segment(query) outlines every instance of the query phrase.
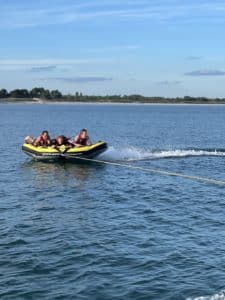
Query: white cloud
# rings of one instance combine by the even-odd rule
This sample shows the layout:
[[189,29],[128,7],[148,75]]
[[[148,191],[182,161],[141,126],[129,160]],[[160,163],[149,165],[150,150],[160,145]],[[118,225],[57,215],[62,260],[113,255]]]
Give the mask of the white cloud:
[[12,5],[7,7],[3,5],[0,12],[0,28],[9,27],[9,28],[35,26],[61,24],[72,23],[88,19],[99,20],[100,16],[103,21],[110,19],[117,20],[144,19],[148,19],[154,21],[168,21],[178,17],[180,22],[184,22],[191,18],[192,19],[197,21],[201,20],[202,22],[207,19],[207,20],[211,21],[219,17],[224,18],[225,5],[224,1],[216,1],[212,2],[208,1],[189,2],[185,1],[184,2],[172,0],[162,1],[125,1],[95,1],[85,1],[75,4],[71,1],[64,1],[66,2],[56,1],[54,6],[42,1],[29,4],[29,1],[26,7]]
[[49,58],[45,58],[43,59],[0,59],[0,65],[58,65],[85,64],[100,62],[98,60],[90,59],[65,59]]
[[133,51],[141,48],[141,46],[136,45],[115,45],[113,46],[97,48],[88,48],[83,50],[86,52],[90,53],[94,53],[111,52],[126,51]]
[[64,67],[79,65],[85,65],[100,64],[108,62],[108,61],[101,59],[103,60],[91,59],[64,59],[50,58],[46,58],[44,59],[0,59],[0,70],[4,71],[21,70],[30,70],[33,68],[45,68],[50,66],[54,66],[54,68],[59,67]]

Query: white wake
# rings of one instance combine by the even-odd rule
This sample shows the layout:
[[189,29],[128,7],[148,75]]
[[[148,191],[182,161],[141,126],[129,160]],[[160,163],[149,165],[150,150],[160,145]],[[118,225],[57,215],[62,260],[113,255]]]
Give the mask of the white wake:
[[194,298],[188,298],[185,300],[225,300],[225,290],[222,291],[211,296],[202,296]]
[[113,147],[109,147],[109,148],[104,154],[100,155],[100,158],[105,160],[114,161],[133,161],[153,159],[170,158],[178,158],[194,156],[225,156],[225,149],[224,151],[213,149],[206,149],[208,150],[200,149],[190,149],[184,150],[186,149],[164,150],[147,150],[139,148],[133,147],[122,148],[122,149],[117,148]]

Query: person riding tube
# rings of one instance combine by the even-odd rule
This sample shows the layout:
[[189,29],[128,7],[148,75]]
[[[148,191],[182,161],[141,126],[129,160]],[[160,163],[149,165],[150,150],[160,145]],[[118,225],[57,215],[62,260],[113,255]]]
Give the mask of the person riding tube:
[[48,131],[47,132],[46,130],[42,132],[40,136],[38,136],[38,138],[34,141],[33,145],[36,146],[42,146],[46,147],[51,145],[51,141]]
[[60,150],[60,146],[64,145],[66,147],[66,151],[67,150],[72,147],[74,146],[70,143],[68,138],[63,135],[59,135],[61,136],[58,136],[54,139],[51,141],[52,147],[53,148],[59,150]]
[[77,147],[88,146],[90,146],[92,144],[90,139],[88,135],[88,133],[86,129],[81,129],[80,133],[77,135],[76,136],[72,141],[70,140],[71,143]]

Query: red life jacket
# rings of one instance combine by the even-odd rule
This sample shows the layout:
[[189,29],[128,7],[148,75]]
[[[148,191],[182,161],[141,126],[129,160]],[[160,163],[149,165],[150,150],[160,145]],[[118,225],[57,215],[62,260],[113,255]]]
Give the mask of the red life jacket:
[[44,139],[43,136],[40,136],[40,144],[43,146],[48,146],[48,139]]
[[84,146],[87,145],[88,138],[86,137],[87,138],[83,138],[82,139],[81,134],[79,134],[77,139],[76,142],[76,143]]

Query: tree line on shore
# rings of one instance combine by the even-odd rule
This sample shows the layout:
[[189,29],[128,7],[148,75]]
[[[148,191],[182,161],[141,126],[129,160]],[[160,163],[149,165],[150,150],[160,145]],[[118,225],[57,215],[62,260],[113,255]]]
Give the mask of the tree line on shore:
[[153,96],[149,97],[136,94],[130,95],[107,95],[103,96],[97,95],[83,95],[82,93],[76,92],[73,94],[68,94],[64,95],[58,90],[49,90],[42,87],[36,87],[30,90],[24,89],[16,89],[9,91],[5,89],[0,89],[0,101],[4,99],[4,101],[14,99],[18,101],[27,100],[27,101],[40,100],[50,101],[53,100],[57,101],[82,102],[117,102],[128,103],[132,102],[145,103],[225,103],[225,98],[218,98],[196,97],[192,97],[188,96],[171,98],[165,97],[155,97]]

